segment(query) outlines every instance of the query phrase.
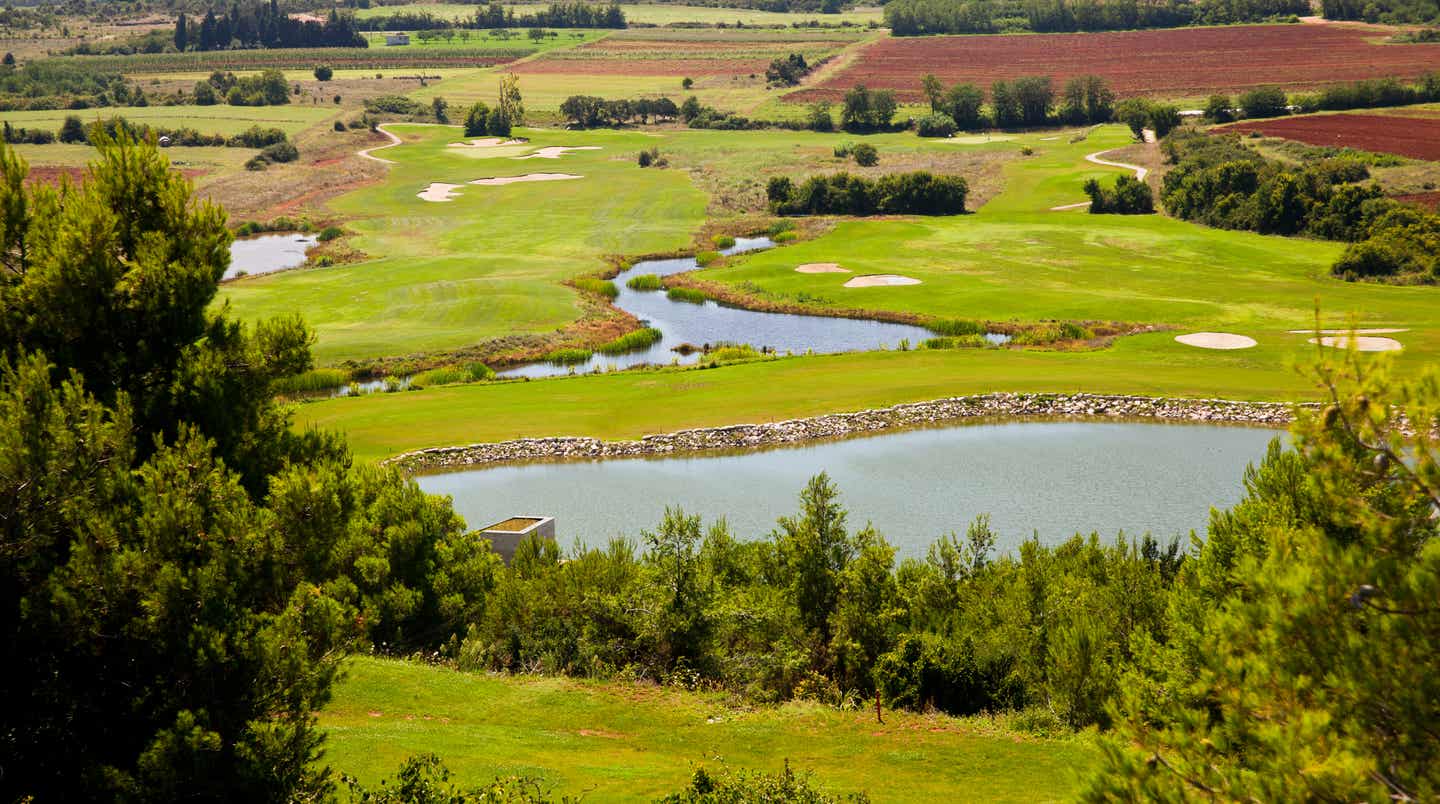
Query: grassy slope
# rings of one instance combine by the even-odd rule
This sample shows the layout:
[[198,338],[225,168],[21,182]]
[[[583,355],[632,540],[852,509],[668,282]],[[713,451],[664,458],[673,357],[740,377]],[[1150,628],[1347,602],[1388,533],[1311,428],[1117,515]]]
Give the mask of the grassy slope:
[[721,697],[644,686],[594,683],[562,679],[491,677],[394,661],[356,658],[330,706],[321,713],[321,725],[329,733],[327,760],[334,768],[373,784],[413,753],[434,752],[443,757],[459,783],[481,783],[499,775],[524,774],[540,777],[558,793],[585,794],[586,802],[652,798],[684,786],[695,764],[778,770],[787,758],[795,768],[813,770],[818,784],[835,792],[866,790],[875,801],[942,800],[962,789],[968,799],[994,801],[1051,801],[1064,799],[1095,755],[1082,739],[1040,740],[999,731],[982,721],[887,712],[885,725],[876,725],[872,711],[847,713],[803,702],[749,711],[730,708]]
[[85,123],[119,116],[136,123],[143,123],[162,128],[193,128],[204,134],[235,134],[255,125],[268,128],[280,128],[292,135],[335,114],[334,108],[298,104],[260,107],[240,107],[218,104],[211,106],[174,106],[112,107],[74,111],[63,110],[47,111],[12,111],[0,113],[0,119],[16,127],[41,128],[57,131],[67,116],[76,115]]
[[923,351],[859,353],[778,360],[707,370],[634,372],[541,381],[433,388],[422,391],[331,400],[300,406],[297,417],[303,425],[343,431],[359,458],[370,460],[417,448],[553,435],[572,435],[616,439],[696,427],[761,422],[991,391],[1134,393],[1152,395],[1253,399],[1298,398],[1309,394],[1311,386],[1302,375],[1283,367],[1284,357],[1261,358],[1242,352],[1199,354],[1201,350],[1170,350],[1170,336],[1163,333],[1128,339],[1109,350],[1092,352]]
[[[877,8],[858,9],[836,14],[804,13],[785,13],[746,9],[680,5],[665,3],[646,4],[626,3],[620,5],[628,22],[660,25],[691,22],[734,25],[737,21],[749,25],[789,25],[795,22],[807,23],[812,20],[835,25],[845,22],[863,25],[873,20],[879,22],[883,21],[883,12]],[[375,6],[355,11],[357,17],[363,19],[392,15],[400,12],[428,13],[438,18],[456,20],[474,17],[477,6],[469,4],[426,3],[414,3],[401,6]],[[530,14],[543,8],[543,4],[506,4],[519,15]]]
[[[315,352],[320,361],[453,349],[517,332],[549,331],[577,317],[575,294],[560,281],[601,267],[601,255],[669,250],[684,246],[702,219],[704,199],[681,172],[637,169],[631,157],[654,139],[639,133],[594,132],[583,135],[541,130],[518,132],[533,138],[529,146],[486,149],[449,148],[448,144],[462,139],[459,127],[392,126],[408,143],[376,154],[397,161],[384,184],[345,196],[332,205],[338,213],[354,218],[349,227],[360,233],[353,246],[379,259],[339,268],[282,274],[228,286],[224,292],[244,318],[300,311],[320,335]],[[560,171],[584,176],[579,180],[516,184],[498,187],[464,186],[456,200],[437,204],[415,197],[434,180],[462,184],[470,179]],[[512,159],[544,145],[596,145],[602,150],[572,152],[558,159]]]

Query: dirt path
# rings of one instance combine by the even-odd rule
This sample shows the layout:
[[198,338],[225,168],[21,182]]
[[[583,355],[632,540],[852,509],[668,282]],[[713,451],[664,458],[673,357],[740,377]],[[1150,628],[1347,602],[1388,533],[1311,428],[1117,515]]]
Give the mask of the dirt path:
[[401,139],[384,128],[384,126],[377,126],[376,130],[390,140],[387,144],[376,146],[358,151],[356,156],[385,164],[398,164],[394,161],[372,155],[372,151],[379,150],[395,146],[402,143]]
[[1116,167],[1134,171],[1136,175],[1137,180],[1143,181],[1149,172],[1147,168],[1137,165],[1119,162],[1110,161],[1100,158],[1102,154],[1114,149],[1107,149],[1107,150],[1086,155],[1085,159],[1092,163],[1105,166]]

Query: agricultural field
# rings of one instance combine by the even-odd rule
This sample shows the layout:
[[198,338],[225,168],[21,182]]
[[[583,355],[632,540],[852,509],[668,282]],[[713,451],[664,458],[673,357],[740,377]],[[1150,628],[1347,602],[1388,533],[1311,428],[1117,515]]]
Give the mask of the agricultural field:
[[1399,114],[1377,114],[1341,113],[1278,118],[1237,123],[1224,129],[1243,132],[1258,132],[1266,136],[1292,140],[1312,145],[1354,149],[1382,153],[1388,153],[1420,160],[1440,161],[1440,117],[1406,117]]
[[575,48],[553,52],[514,66],[520,75],[546,73],[585,75],[668,76],[672,77],[757,76],[763,82],[763,73],[773,59],[800,52],[811,63],[831,57],[860,38],[862,34],[836,31],[794,32],[748,31],[744,32],[627,30]]
[[886,37],[863,48],[846,69],[835,72],[819,83],[785,96],[788,101],[836,100],[854,84],[893,89],[905,100],[919,101],[921,77],[932,72],[947,83],[973,82],[986,87],[995,80],[1047,74],[1061,83],[1075,75],[1101,75],[1120,96],[1156,96],[1166,98],[1200,98],[1212,92],[1232,92],[1274,83],[1292,91],[1357,79],[1388,77],[1411,79],[1440,67],[1440,45],[1383,43],[1390,31],[1359,26],[1288,24],[1093,33],[910,37]]
[[1082,738],[1044,739],[1027,736],[983,718],[964,719],[886,711],[884,724],[876,724],[873,709],[848,712],[800,701],[773,708],[740,707],[723,696],[624,683],[596,683],[555,678],[490,676],[391,660],[353,659],[332,703],[320,714],[330,764],[370,785],[393,772],[408,755],[427,752],[441,754],[458,783],[476,785],[513,774],[535,776],[556,795],[584,793],[585,802],[652,799],[685,786],[695,766],[778,770],[787,759],[795,769],[812,771],[818,787],[836,793],[865,791],[876,802],[938,797],[962,788],[970,798],[999,802],[1064,801],[1097,755]]
[[605,37],[612,32],[601,30],[548,29],[546,37],[538,40],[528,37],[528,29],[503,29],[467,30],[461,29],[447,37],[436,31],[434,38],[413,32],[407,45],[387,45],[384,32],[369,32],[365,34],[371,49],[407,53],[420,59],[423,53],[459,49],[491,48],[496,50],[525,52],[528,56],[552,50],[566,48]]
[[[620,6],[629,24],[663,26],[681,23],[715,25],[774,26],[789,27],[795,24],[807,25],[813,23],[834,26],[845,24],[862,25],[883,23],[883,11],[875,7],[850,9],[837,14],[775,12],[750,9],[658,3],[624,3]],[[375,6],[355,11],[357,18],[364,19],[388,16],[398,13],[427,13],[441,19],[459,20],[474,17],[476,8],[473,4],[413,3],[402,6]],[[545,4],[512,4],[505,6],[519,14],[531,13]]]
[[119,56],[68,57],[70,64],[79,64],[99,72],[121,73],[132,76],[149,74],[206,73],[214,70],[251,71],[273,68],[284,69],[325,64],[337,69],[388,69],[412,67],[480,67],[507,63],[531,54],[536,49],[516,39],[493,46],[416,48],[308,48],[236,50]]

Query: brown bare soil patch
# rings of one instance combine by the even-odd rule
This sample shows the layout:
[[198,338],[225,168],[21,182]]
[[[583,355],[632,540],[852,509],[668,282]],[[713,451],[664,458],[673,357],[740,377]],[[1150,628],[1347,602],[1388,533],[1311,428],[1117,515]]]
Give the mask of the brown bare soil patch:
[[1404,202],[1416,204],[1432,210],[1440,210],[1440,191],[1428,191],[1430,192],[1413,193],[1394,196],[1395,199]]
[[1268,136],[1294,140],[1317,146],[1346,147],[1367,151],[1388,153],[1429,161],[1440,160],[1440,118],[1407,117],[1387,115],[1342,113],[1281,118],[1245,122],[1230,126],[1228,130],[1258,132]]
[[864,48],[852,64],[814,87],[785,96],[788,101],[836,100],[855,83],[896,90],[903,101],[921,101],[920,78],[931,71],[947,83],[966,81],[988,87],[992,81],[1032,75],[1051,75],[1058,83],[1085,74],[1101,75],[1121,96],[1150,95],[1188,98],[1275,83],[1295,90],[1349,80],[1394,76],[1409,80],[1440,67],[1440,47],[1428,44],[1381,44],[1388,31],[1359,26],[1253,25],[1096,33],[978,36],[890,37]]
[[325,203],[332,198],[379,180],[385,175],[386,165],[357,157],[354,153],[357,149],[389,142],[384,136],[363,131],[342,134],[312,130],[301,136],[297,143],[303,158],[296,163],[270,166],[267,170],[255,172],[242,170],[228,175],[219,176],[198,191],[199,195],[223,206],[232,220],[267,220],[276,216],[309,213],[323,218],[326,214]]

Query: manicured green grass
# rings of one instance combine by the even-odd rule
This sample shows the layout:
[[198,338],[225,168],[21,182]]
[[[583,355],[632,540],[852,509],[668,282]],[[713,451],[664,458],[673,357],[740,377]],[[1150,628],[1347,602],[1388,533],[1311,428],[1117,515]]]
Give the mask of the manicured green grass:
[[161,128],[192,128],[204,134],[232,135],[256,125],[266,128],[279,128],[292,135],[337,113],[335,108],[296,104],[259,107],[241,107],[218,104],[211,106],[164,106],[95,108],[82,110],[16,111],[0,113],[0,121],[9,122],[13,127],[40,128],[57,131],[67,116],[76,116],[86,123],[117,117]]
[[534,677],[495,677],[390,660],[360,658],[349,661],[349,672],[319,720],[328,734],[326,763],[371,785],[393,772],[407,755],[432,752],[442,756],[458,784],[479,784],[500,776],[521,774],[538,777],[555,794],[583,794],[586,802],[649,800],[684,787],[696,765],[780,771],[787,758],[794,769],[813,771],[816,785],[831,792],[866,791],[874,802],[948,800],[1039,802],[1066,800],[1097,755],[1084,738],[1039,739],[1008,732],[982,719],[959,719],[887,711],[884,724],[876,724],[873,710],[846,712],[800,701],[777,708],[735,708],[719,695],[691,693],[652,686]]
[[[553,330],[579,317],[577,293],[561,281],[602,266],[603,255],[666,251],[684,246],[703,219],[704,197],[680,171],[642,170],[634,165],[633,154],[656,141],[644,133],[522,130],[515,133],[533,138],[529,145],[482,149],[447,147],[464,139],[458,127],[394,125],[407,144],[376,152],[395,161],[384,184],[348,195],[332,203],[335,211],[352,219],[347,227],[359,233],[351,244],[377,259],[330,269],[276,274],[227,288],[224,292],[243,318],[300,311],[320,335],[315,351],[320,362],[453,350],[510,334]],[[577,180],[474,187],[465,182],[486,177],[521,175],[534,172],[563,172],[583,176]],[[450,202],[427,202],[416,196],[432,182],[460,184],[459,196]],[[548,145],[587,145],[600,150],[571,152],[557,159],[513,159]]]
[[[359,459],[374,460],[417,448],[557,435],[620,439],[696,427],[762,422],[993,391],[1130,393],[1156,396],[1221,397],[1239,399],[1299,399],[1313,395],[1311,382],[1292,368],[1313,356],[1303,336],[1288,336],[1265,349],[1224,352],[1175,348],[1171,332],[1125,338],[1108,350],[1084,352],[986,350],[890,351],[781,359],[703,370],[626,372],[526,382],[521,381],[329,400],[302,405],[296,410],[300,425],[344,432]],[[1405,355],[1399,362],[1409,372],[1425,362]]]

